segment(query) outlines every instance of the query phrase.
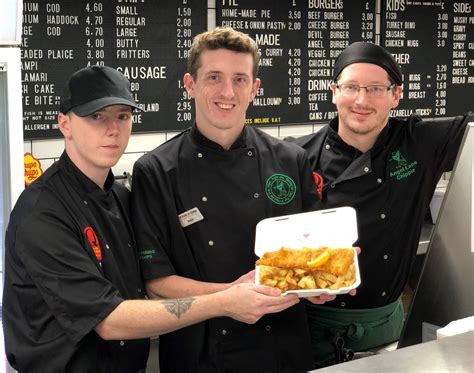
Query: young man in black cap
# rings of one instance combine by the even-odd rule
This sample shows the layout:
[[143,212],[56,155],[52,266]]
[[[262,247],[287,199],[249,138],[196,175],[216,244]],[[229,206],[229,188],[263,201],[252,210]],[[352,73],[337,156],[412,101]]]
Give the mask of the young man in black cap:
[[333,363],[335,354],[340,357],[342,341],[346,350],[363,351],[398,340],[403,323],[403,308],[400,298],[416,254],[422,222],[441,173],[452,169],[468,120],[468,116],[460,116],[450,120],[427,121],[415,116],[405,119],[389,118],[390,110],[397,107],[402,93],[402,72],[390,53],[380,46],[371,43],[357,42],[346,48],[336,60],[331,88],[338,116],[317,133],[290,140],[303,147],[308,153],[324,208],[351,206],[357,210],[359,235],[356,245],[363,249],[359,257],[361,282],[355,297],[341,296],[336,300],[321,306],[308,304],[307,308],[311,331],[315,358],[322,365]]
[[[255,228],[258,222],[265,218],[296,213],[317,208],[318,198],[305,152],[297,146],[280,141],[255,128],[245,126],[246,111],[261,83],[257,77],[259,57],[257,44],[247,35],[228,28],[218,28],[195,36],[188,60],[188,70],[183,79],[187,91],[195,101],[196,123],[192,127],[139,159],[134,165],[132,191],[132,213],[143,273],[150,296],[179,297],[191,294],[210,294],[229,287],[236,282],[253,281],[256,256],[254,252]],[[303,305],[299,304],[283,312],[266,316],[254,325],[246,325],[227,318],[214,319],[160,337],[160,366],[162,372],[301,372],[313,368],[307,322]],[[335,297],[323,296],[312,301],[322,302]]]
[[91,66],[78,71],[72,75],[62,96],[58,123],[65,140],[65,150],[60,159],[22,193],[11,215],[6,235],[5,273],[3,299],[3,322],[7,359],[14,368],[21,372],[145,372],[149,348],[149,337],[169,332],[211,317],[225,316],[253,324],[266,312],[278,312],[297,303],[298,297],[281,297],[278,289],[244,283],[211,295],[161,301],[145,300],[133,234],[128,216],[127,190],[115,182],[111,169],[119,159],[128,143],[132,124],[132,109],[139,109],[131,94],[129,81],[119,72],[109,67]]

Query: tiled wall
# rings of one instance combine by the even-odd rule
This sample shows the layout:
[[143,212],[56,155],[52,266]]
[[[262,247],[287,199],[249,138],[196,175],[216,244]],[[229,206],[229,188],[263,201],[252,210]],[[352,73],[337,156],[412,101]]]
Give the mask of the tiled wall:
[[[146,152],[151,150],[178,134],[178,132],[168,132],[164,133],[132,134],[128,146],[124,154],[118,163],[113,169],[114,175],[120,175],[126,172],[131,173],[134,162],[142,155]],[[63,151],[65,142],[61,139],[47,139],[45,140],[29,140],[24,142],[24,153],[29,152],[36,158],[40,160],[43,172],[56,160],[57,160]],[[299,136],[316,132],[323,126],[320,125],[297,125],[293,126],[265,127],[262,130],[275,137],[282,138],[289,136]]]

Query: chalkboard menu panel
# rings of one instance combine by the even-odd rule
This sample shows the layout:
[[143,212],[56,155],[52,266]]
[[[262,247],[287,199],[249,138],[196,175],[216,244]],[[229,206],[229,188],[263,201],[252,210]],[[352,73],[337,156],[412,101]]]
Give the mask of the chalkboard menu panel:
[[381,44],[393,54],[400,65],[404,75],[404,95],[397,109],[393,111],[392,115],[405,116],[416,113],[422,116],[436,117],[453,116],[473,109],[474,57],[474,12],[472,1],[426,1],[388,0],[383,3]]
[[264,125],[277,125],[327,121],[335,116],[335,107],[331,102],[332,97],[329,88],[333,64],[337,56],[346,46],[356,41],[368,41],[375,42],[375,1],[335,0],[331,1],[315,0],[258,0],[218,0],[216,5],[217,11],[217,25],[229,26],[248,34],[255,39],[261,52],[261,60],[259,77],[262,81],[262,85],[247,114],[247,124]]
[[24,2],[22,52],[23,104],[24,114],[24,137],[28,139],[60,136],[56,123],[60,96],[66,80],[74,71],[91,64],[107,65],[118,69],[130,79],[132,90],[138,102],[148,112],[135,114],[133,132],[179,130],[187,128],[192,122],[191,102],[181,82],[186,66],[187,55],[193,36],[205,30],[207,22],[207,0],[115,0],[74,1],[70,0]]

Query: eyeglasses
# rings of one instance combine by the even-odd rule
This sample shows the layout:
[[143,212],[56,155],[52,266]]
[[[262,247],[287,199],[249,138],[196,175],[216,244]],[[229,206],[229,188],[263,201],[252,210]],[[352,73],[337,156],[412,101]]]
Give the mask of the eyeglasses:
[[342,95],[349,97],[354,97],[359,93],[361,88],[365,89],[368,96],[375,98],[381,98],[386,96],[388,91],[393,89],[395,86],[395,84],[391,84],[390,86],[378,85],[361,86],[354,84],[336,84],[336,88],[340,91]]

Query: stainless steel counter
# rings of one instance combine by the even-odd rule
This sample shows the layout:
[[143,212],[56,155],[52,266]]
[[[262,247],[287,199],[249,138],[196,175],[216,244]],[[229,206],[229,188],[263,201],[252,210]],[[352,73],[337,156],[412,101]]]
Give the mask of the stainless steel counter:
[[328,372],[332,373],[339,372],[388,372],[386,373],[399,372],[407,373],[414,372],[454,372],[458,373],[467,372],[472,373],[474,370],[474,331],[430,342],[419,344],[397,350],[376,355],[313,371],[311,372],[323,373]]

